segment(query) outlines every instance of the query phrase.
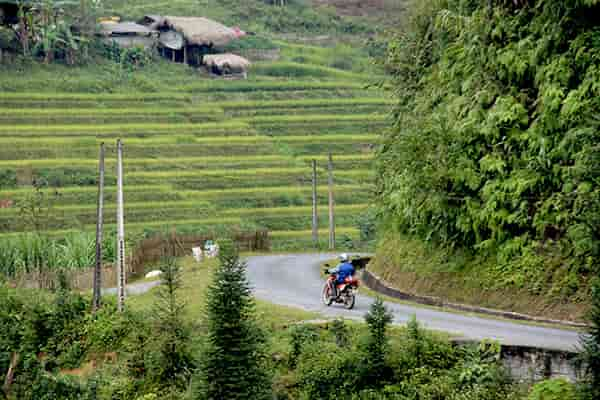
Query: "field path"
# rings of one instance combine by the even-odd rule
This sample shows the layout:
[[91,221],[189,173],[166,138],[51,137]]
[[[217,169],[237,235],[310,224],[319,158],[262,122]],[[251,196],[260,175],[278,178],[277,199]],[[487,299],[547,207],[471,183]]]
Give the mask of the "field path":
[[[293,255],[278,255],[256,256],[248,257],[248,277],[258,298],[277,304],[296,307],[309,311],[317,311],[328,317],[342,317],[350,319],[362,319],[373,299],[359,293],[354,310],[346,310],[341,306],[334,305],[327,307],[322,304],[320,298],[323,282],[317,266],[324,261],[333,258],[333,254],[295,254]],[[386,305],[393,315],[395,324],[405,324],[414,314],[423,326],[430,329],[445,331],[451,334],[469,339],[493,339],[505,344],[531,346],[549,349],[575,350],[579,339],[579,333],[575,331],[524,324],[510,321],[456,313],[417,305],[386,302]]]

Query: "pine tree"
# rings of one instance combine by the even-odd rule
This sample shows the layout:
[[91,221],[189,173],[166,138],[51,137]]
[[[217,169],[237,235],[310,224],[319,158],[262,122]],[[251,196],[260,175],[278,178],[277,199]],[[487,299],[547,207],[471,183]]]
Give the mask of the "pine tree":
[[161,278],[162,283],[156,295],[156,300],[154,304],[154,330],[155,342],[153,346],[155,353],[149,358],[154,361],[151,367],[151,373],[161,386],[177,387],[182,390],[187,386],[192,369],[193,361],[189,346],[191,333],[182,316],[185,305],[178,297],[178,291],[181,285],[180,268],[175,257],[169,257],[164,259]]
[[392,321],[392,317],[390,313],[384,305],[382,300],[378,297],[371,306],[369,312],[365,315],[365,320],[368,326],[369,334],[366,344],[363,364],[364,366],[362,377],[366,386],[376,386],[381,384],[390,378],[390,369],[386,364],[386,355],[388,348],[387,327]]
[[271,385],[267,374],[264,369],[265,355],[263,350],[264,336],[255,319],[255,308],[246,274],[246,264],[239,259],[238,253],[231,241],[220,242],[219,266],[216,271],[211,285],[208,290],[207,304],[208,330],[207,341],[200,368],[199,384],[196,388],[195,399],[222,399],[248,399],[257,400],[271,398]]
[[589,314],[589,320],[590,326],[586,335],[581,337],[582,348],[581,356],[581,360],[585,366],[589,381],[591,394],[592,398],[600,398],[600,279],[596,279],[592,286],[591,308]]

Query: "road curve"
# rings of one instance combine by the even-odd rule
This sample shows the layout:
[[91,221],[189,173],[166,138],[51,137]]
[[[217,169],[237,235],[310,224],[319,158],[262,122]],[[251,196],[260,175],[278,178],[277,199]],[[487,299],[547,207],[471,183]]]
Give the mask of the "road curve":
[[[333,258],[332,254],[308,254],[253,256],[248,258],[248,276],[257,298],[277,304],[296,307],[309,311],[319,312],[328,317],[342,317],[352,319],[361,319],[367,311],[373,299],[359,293],[354,310],[345,310],[342,306],[334,305],[327,307],[323,305],[320,298],[323,282],[318,266],[323,261]],[[579,333],[575,331],[521,324],[515,322],[454,313],[415,305],[386,302],[386,306],[393,313],[394,323],[403,324],[414,314],[420,323],[428,329],[438,330],[469,339],[493,339],[505,344],[540,347],[540,348],[564,350],[575,350],[579,340]]]

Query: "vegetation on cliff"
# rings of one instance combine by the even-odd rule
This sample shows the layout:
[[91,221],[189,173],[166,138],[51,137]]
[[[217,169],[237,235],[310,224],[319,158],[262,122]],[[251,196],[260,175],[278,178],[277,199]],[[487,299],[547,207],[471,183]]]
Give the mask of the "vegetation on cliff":
[[393,72],[397,103],[394,114],[395,126],[385,134],[377,156],[379,211],[384,217],[387,235],[408,235],[434,245],[493,260],[475,272],[497,286],[524,288],[533,294],[561,300],[587,294],[589,277],[598,273],[600,266],[600,123],[598,117],[600,109],[600,30],[595,16],[600,12],[600,2],[596,0],[528,1],[438,0],[414,3],[406,22],[390,43],[386,65]]

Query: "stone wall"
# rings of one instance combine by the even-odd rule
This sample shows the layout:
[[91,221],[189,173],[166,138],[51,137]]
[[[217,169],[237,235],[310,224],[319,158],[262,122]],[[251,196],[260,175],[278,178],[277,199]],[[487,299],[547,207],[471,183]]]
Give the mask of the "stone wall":
[[504,365],[510,372],[512,377],[519,381],[530,382],[534,382],[550,378],[564,378],[572,382],[574,382],[582,377],[582,369],[576,366],[576,353],[564,351],[548,350],[531,347],[503,345],[501,348],[501,358]]

